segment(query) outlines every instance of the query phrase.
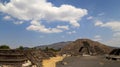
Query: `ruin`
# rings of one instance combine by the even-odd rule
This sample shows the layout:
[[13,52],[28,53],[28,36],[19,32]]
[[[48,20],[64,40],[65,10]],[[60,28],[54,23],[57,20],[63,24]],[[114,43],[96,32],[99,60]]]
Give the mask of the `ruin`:
[[49,57],[47,54],[42,51],[38,49],[31,49],[21,50],[13,49],[10,49],[6,50],[0,50],[0,67],[42,67],[42,60],[44,59],[48,59]]
[[7,66],[11,67],[15,67],[17,64],[17,67],[22,67],[22,63],[23,64],[27,63],[27,58],[25,57],[23,53],[22,53],[18,50],[0,50],[0,66],[3,67]]
[[106,59],[111,60],[120,60],[120,48],[116,49],[113,49],[106,57]]
[[86,56],[91,55],[89,56],[94,55],[102,55],[107,54],[113,49],[111,47],[107,46],[96,41],[93,41],[89,39],[79,39],[75,41],[74,41],[71,43],[67,45],[63,48],[61,49],[60,54],[64,55],[62,54],[72,55],[76,55],[74,56],[80,55],[84,56],[88,55]]
[[80,47],[79,51],[81,55],[87,56],[88,55],[92,55],[92,52],[89,44],[86,40],[85,42],[84,40],[83,45],[84,46]]
[[30,49],[28,50],[23,50],[24,55],[28,58],[26,59],[29,59],[31,61],[32,65],[33,65],[37,67],[42,67],[42,60],[44,59],[48,59],[49,57],[47,54],[38,49]]

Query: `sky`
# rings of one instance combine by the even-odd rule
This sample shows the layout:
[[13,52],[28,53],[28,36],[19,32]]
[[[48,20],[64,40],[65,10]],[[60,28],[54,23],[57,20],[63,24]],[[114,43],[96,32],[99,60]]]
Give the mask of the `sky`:
[[119,9],[120,4],[120,0],[0,0],[0,45],[6,44],[13,48],[20,47],[18,46],[32,47],[42,45],[52,44],[53,43],[65,41],[73,41],[77,39],[84,38],[91,39],[97,41],[98,41],[109,46],[120,47],[120,7]]

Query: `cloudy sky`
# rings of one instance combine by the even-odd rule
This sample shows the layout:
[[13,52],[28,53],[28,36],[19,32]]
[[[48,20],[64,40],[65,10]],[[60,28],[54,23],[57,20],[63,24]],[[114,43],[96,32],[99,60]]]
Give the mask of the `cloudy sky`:
[[120,4],[120,0],[0,0],[0,44],[6,44],[12,47],[13,48],[17,47],[21,45],[26,46],[31,46],[29,47],[47,44],[64,41],[70,41],[75,40],[79,38],[88,38],[97,41],[101,42],[107,45],[112,46],[120,47]]

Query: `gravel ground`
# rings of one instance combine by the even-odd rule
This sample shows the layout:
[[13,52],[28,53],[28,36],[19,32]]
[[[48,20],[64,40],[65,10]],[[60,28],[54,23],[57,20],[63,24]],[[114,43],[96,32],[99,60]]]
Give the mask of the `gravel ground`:
[[120,67],[120,61],[118,61],[108,60],[103,57],[97,56],[83,56],[85,57],[81,56],[71,56],[73,57],[68,57],[66,58],[62,61],[57,63],[56,66],[57,67]]

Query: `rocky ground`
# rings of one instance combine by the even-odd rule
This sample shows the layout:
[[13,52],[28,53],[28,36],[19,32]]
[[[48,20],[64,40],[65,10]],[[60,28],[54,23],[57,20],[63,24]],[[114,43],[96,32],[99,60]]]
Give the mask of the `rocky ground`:
[[103,57],[99,56],[71,56],[73,57],[68,57],[66,58],[62,61],[57,63],[56,66],[57,67],[119,67],[120,65],[120,61],[118,61],[108,60]]

